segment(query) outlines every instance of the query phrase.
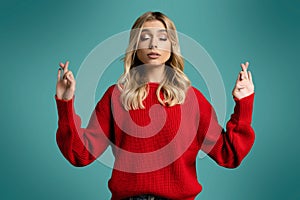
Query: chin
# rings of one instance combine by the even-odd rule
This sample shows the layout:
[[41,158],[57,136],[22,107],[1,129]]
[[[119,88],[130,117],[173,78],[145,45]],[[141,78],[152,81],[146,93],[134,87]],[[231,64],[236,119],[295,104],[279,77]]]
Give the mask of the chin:
[[144,64],[148,65],[159,66],[166,64],[165,63],[157,62],[148,62]]

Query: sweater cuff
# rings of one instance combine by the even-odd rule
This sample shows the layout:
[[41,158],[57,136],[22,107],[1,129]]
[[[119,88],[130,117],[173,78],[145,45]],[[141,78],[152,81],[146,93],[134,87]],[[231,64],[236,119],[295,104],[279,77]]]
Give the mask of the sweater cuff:
[[67,100],[59,99],[56,94],[55,97],[58,113],[58,118],[60,123],[64,123],[65,122],[67,123],[71,120],[69,119],[73,119],[74,103],[74,97],[75,99],[74,95],[73,98],[69,100]]
[[252,94],[243,98],[239,99],[235,97],[234,96],[234,100],[236,104],[234,110],[234,112],[233,117],[237,120],[241,122],[245,122],[251,124],[252,120],[253,105],[254,99],[254,94],[256,93],[252,93]]

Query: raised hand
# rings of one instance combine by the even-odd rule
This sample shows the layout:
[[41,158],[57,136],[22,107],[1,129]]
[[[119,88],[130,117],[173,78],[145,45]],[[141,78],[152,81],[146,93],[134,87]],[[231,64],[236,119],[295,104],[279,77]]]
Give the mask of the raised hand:
[[[56,94],[58,99],[69,100],[73,98],[75,92],[75,88],[76,82],[75,80],[72,72],[68,70],[69,61],[68,61],[64,64],[65,63],[61,63],[58,65],[62,68],[58,70],[57,79],[56,90]],[[64,69],[63,70],[63,77],[61,77],[61,69]]]
[[232,92],[233,96],[239,99],[251,95],[253,92],[254,94],[254,85],[252,79],[252,75],[250,71],[247,71],[249,64],[249,62],[247,62],[241,64],[242,71],[239,74],[234,88]]

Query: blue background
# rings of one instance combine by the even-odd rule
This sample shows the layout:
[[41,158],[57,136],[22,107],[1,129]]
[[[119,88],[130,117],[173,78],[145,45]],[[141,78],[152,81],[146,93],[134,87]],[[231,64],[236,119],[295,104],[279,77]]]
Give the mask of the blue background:
[[[249,60],[256,88],[256,96],[253,117],[253,126],[256,132],[256,141],[252,150],[239,168],[232,170],[219,167],[209,158],[197,160],[198,179],[203,186],[203,192],[196,198],[204,200],[226,199],[230,200],[275,199],[300,199],[299,144],[299,78],[300,26],[300,2],[295,0],[288,1],[254,0],[250,1],[230,0],[200,0],[180,1],[176,0],[152,1],[138,0],[84,1],[24,1],[1,1],[0,14],[1,86],[1,135],[0,146],[1,150],[0,183],[1,199],[79,199],[109,199],[110,195],[107,184],[111,174],[111,168],[97,162],[83,168],[73,167],[63,158],[55,142],[55,134],[57,126],[57,113],[54,99],[57,69],[60,61],[70,60],[70,68],[76,73],[84,59],[95,46],[114,34],[130,29],[136,18],[146,11],[162,11],[174,21],[178,30],[199,42],[208,52],[220,70],[225,84],[228,99],[227,120],[234,106],[230,95],[238,72],[240,63]],[[123,70],[121,61],[116,61],[115,69],[110,67],[97,92],[97,98],[101,97],[107,86],[115,82]],[[191,68],[187,66],[185,72],[194,79],[198,78],[193,74]],[[205,86],[197,82],[196,86],[206,94]]]

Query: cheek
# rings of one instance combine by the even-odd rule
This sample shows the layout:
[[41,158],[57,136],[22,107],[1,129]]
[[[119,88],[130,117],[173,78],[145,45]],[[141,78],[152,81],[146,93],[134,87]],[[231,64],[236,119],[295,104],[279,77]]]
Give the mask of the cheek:
[[138,49],[136,53],[138,59],[143,62],[145,55],[145,53],[143,49]]
[[169,58],[171,55],[171,44],[170,44],[166,43],[168,44],[163,44],[161,47],[161,54],[162,54],[164,58]]
[[161,43],[158,48],[162,51],[168,53],[172,52],[171,51],[171,44],[169,43]]
[[138,49],[145,49],[149,48],[149,44],[145,41],[143,42],[139,42],[137,48]]
[[171,55],[171,52],[169,51],[163,51],[162,55],[161,53],[162,57],[161,55],[162,62],[164,62],[168,61]]

